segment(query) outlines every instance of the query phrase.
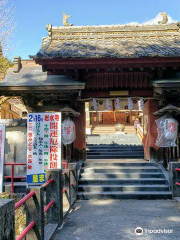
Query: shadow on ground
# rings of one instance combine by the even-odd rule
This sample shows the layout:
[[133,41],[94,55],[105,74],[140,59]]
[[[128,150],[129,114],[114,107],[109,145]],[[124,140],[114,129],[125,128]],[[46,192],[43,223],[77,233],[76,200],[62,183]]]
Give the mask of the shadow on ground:
[[[63,228],[58,230],[53,240],[61,240],[59,239],[68,240],[129,240],[133,239],[154,240],[167,240],[172,239],[176,240],[180,239],[179,231],[180,225],[180,204],[172,200],[95,200],[91,201],[81,201],[76,203],[73,210],[65,221]],[[144,229],[155,230],[173,230],[172,233],[144,233],[140,236],[135,235],[135,229],[140,226]]]

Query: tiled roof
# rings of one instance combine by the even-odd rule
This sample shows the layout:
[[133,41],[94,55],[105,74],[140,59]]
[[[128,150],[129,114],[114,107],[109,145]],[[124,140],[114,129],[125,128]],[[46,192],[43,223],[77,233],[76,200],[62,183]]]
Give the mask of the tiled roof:
[[22,68],[19,73],[14,73],[12,68],[10,69],[9,70],[2,83],[0,83],[0,90],[2,86],[3,87],[28,87],[47,86],[59,86],[57,87],[66,86],[72,86],[78,89],[79,87],[80,89],[84,88],[85,83],[80,82],[69,78],[63,75],[47,75],[47,72],[42,72],[42,67],[38,65],[36,66],[30,66]]
[[174,24],[137,26],[120,25],[102,26],[84,26],[78,27],[74,26],[68,27],[53,27],[49,24],[47,28],[49,37],[43,38],[42,46],[37,55],[31,57],[35,59],[42,58],[40,59],[63,58],[127,58],[150,57],[180,57],[180,29],[177,24],[173,23]]

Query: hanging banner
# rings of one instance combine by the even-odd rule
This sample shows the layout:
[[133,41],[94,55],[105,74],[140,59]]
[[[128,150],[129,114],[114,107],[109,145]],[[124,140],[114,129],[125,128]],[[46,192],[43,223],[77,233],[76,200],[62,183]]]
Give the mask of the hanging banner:
[[4,125],[0,125],[0,193],[4,192],[3,191],[3,186],[4,170],[4,163],[5,147],[5,132],[6,126]]
[[61,169],[61,113],[29,113],[27,119],[27,183],[32,184],[41,184],[45,182],[45,171],[51,169],[49,170],[56,169]]
[[62,123],[62,141],[65,146],[72,143],[76,138],[75,124],[74,123],[68,116]]
[[130,98],[124,98],[108,99],[110,98],[104,99],[94,99],[89,101],[89,111],[91,112],[95,111],[104,112],[113,111],[113,109],[117,111],[126,110],[144,111],[144,99],[142,98],[134,98],[128,97]]

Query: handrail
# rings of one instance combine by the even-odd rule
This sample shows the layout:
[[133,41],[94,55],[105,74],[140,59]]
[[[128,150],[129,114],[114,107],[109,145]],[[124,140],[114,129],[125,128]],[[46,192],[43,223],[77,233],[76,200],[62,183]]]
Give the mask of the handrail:
[[[28,194],[15,204],[15,210],[19,208],[21,206],[32,197],[34,196],[35,192],[36,191],[32,191]],[[34,226],[35,225],[35,221],[32,221],[25,229],[16,239],[17,240],[22,240],[27,234]],[[50,183],[54,182],[54,179],[53,178],[49,180],[45,183],[41,185],[41,187],[46,188]],[[52,206],[53,206],[54,202],[55,201],[51,201],[44,209],[44,212],[45,214],[47,210]]]
[[46,213],[46,212],[54,203],[54,201],[51,201],[44,209],[44,213]]
[[34,226],[35,225],[35,221],[32,221],[25,229],[16,239],[17,240],[22,240],[27,234]]
[[[15,204],[15,210],[22,206],[25,203],[37,193],[32,189],[32,191],[31,191],[19,201]],[[36,224],[38,225],[39,223],[31,220],[31,221],[27,227],[24,230],[16,239],[17,240],[23,240],[24,238]],[[66,193],[66,192],[70,191],[71,194],[71,189],[68,187],[73,187],[76,185],[73,183],[71,183],[70,178],[69,176],[69,185],[67,186],[64,185],[64,188],[62,189],[62,193]],[[55,202],[52,200],[45,206],[43,211],[44,213],[45,214],[48,210],[49,209],[54,205],[55,205]],[[42,184],[40,188],[43,188],[45,192],[45,188],[50,184],[54,182],[54,181],[53,177],[46,182],[47,183]],[[65,173],[66,174],[67,174],[74,171],[74,169],[68,169],[68,173],[66,170]],[[38,192],[37,194],[39,194],[39,190]],[[10,163],[9,165],[11,165]],[[25,165],[24,163],[23,165]],[[35,200],[34,198],[33,200]],[[71,177],[71,174],[70,175]]]
[[15,204],[15,210],[18,208],[28,200],[35,194],[35,191],[32,191],[28,194]]
[[[14,179],[26,179],[28,177],[21,176],[17,176],[19,177],[14,177]],[[12,176],[4,176],[5,179],[12,178]]]
[[49,180],[45,183],[41,185],[41,187],[46,188],[50,183],[54,182],[54,179],[53,178]]
[[67,189],[63,189],[62,192],[63,193],[67,192]]
[[180,183],[176,182],[176,185],[180,186]]
[[65,166],[65,169],[68,169],[68,162],[62,162],[61,164]]
[[143,128],[139,125],[141,124],[137,124],[137,136],[138,136],[140,141],[142,142],[143,140],[144,135],[143,132]]
[[10,165],[8,166],[13,165],[17,165],[15,166],[22,165],[27,165],[27,163],[4,163],[4,165]]
[[11,178],[11,193],[14,193],[14,179],[26,179],[26,178],[25,176],[19,177],[21,176],[15,177],[14,176],[14,166],[27,166],[27,163],[4,163],[5,166],[11,166],[11,175],[9,176],[4,176],[5,179]]

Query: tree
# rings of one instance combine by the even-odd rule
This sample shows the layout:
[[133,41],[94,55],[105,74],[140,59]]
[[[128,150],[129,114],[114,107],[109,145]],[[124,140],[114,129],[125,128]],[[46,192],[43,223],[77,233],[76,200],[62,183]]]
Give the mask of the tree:
[[12,2],[9,2],[12,0],[0,0],[0,42],[3,47],[4,52],[5,51],[7,51],[10,49],[9,45],[9,41],[13,31],[15,27],[14,18],[14,6]]
[[14,65],[6,58],[0,58],[0,74],[2,74],[4,76],[6,73],[9,67],[12,67]]
[[14,21],[14,9],[13,4],[10,3],[10,0],[0,0],[0,82],[2,78],[6,73],[9,67],[11,67],[12,64],[10,62],[7,58],[3,58],[2,50],[2,46],[5,52],[7,52],[10,48],[9,42],[10,38],[15,26]]

